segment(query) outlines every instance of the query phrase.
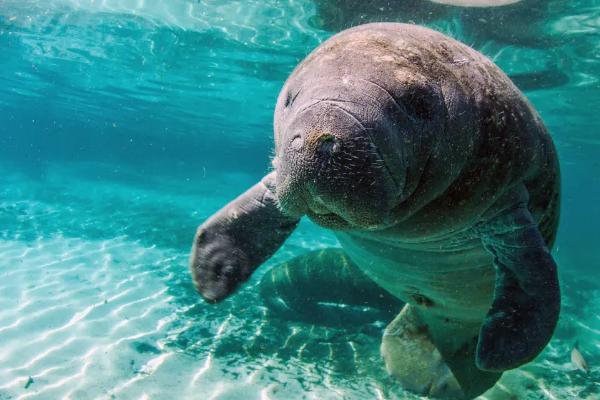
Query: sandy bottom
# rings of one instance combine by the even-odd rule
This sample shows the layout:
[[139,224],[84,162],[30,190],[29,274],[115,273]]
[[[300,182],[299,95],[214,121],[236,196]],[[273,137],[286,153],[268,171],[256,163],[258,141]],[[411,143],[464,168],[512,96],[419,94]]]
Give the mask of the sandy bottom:
[[[0,399],[259,399],[418,398],[402,392],[386,374],[378,352],[380,335],[386,320],[365,326],[323,326],[275,318],[265,306],[256,290],[261,277],[271,266],[312,249],[337,245],[333,237],[305,222],[284,247],[238,294],[218,305],[203,304],[192,288],[187,269],[188,248],[195,226],[253,178],[235,175],[197,182],[192,186],[137,180],[135,174],[119,180],[109,174],[92,174],[85,166],[74,168],[54,168],[42,177],[18,173],[3,174],[0,195]],[[564,300],[562,318],[553,341],[539,358],[523,368],[506,373],[497,386],[481,398],[494,399],[597,399],[600,395],[600,300],[598,284],[589,279],[576,280],[567,272],[563,273]],[[569,355],[576,340],[592,369],[588,374],[575,370]]]

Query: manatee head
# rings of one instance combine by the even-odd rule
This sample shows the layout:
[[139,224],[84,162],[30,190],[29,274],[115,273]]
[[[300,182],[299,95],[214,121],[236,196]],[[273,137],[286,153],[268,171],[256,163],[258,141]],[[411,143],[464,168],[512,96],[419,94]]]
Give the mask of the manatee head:
[[407,85],[402,92],[415,96],[412,102],[400,103],[401,94],[397,97],[381,83],[353,75],[344,75],[339,79],[313,80],[305,73],[305,79],[290,78],[280,94],[275,113],[275,131],[276,153],[273,162],[277,172],[277,195],[281,208],[291,215],[306,215],[320,226],[340,230],[375,230],[387,227],[394,223],[393,210],[408,195],[407,172],[414,160],[414,151],[420,139],[414,137],[422,123],[415,115],[415,106],[422,113],[433,113],[440,102],[428,95],[421,95],[418,85]]

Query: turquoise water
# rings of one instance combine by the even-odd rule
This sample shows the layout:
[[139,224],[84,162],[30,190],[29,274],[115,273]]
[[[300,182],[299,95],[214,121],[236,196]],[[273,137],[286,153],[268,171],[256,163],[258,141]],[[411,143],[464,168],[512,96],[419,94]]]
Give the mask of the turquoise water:
[[[561,319],[551,344],[534,362],[506,374],[485,398],[552,399],[600,397],[600,229],[600,2],[593,0],[571,1],[526,1],[510,6],[480,9],[445,6],[424,0],[402,1],[283,0],[279,1],[143,0],[2,0],[0,12],[0,399],[177,399],[414,398],[387,377],[379,355],[380,334],[387,322],[332,324],[282,319],[272,314],[259,295],[260,278],[274,265],[315,249],[337,246],[335,237],[306,221],[237,295],[216,306],[203,303],[192,287],[186,263],[196,225],[266,173],[272,153],[272,114],[278,91],[295,65],[318,44],[341,29],[368,21],[410,21],[431,26],[482,51],[508,73],[539,110],[557,145],[562,166],[563,202],[560,230],[554,252],[560,268],[564,298]],[[588,375],[575,369],[569,356],[576,340],[591,369]]]

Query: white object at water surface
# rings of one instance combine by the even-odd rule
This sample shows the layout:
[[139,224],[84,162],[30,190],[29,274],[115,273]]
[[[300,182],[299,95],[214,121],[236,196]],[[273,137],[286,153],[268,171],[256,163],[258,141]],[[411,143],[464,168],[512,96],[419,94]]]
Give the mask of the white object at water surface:
[[517,3],[522,0],[427,0],[436,3],[456,6],[467,7],[495,7],[508,5]]

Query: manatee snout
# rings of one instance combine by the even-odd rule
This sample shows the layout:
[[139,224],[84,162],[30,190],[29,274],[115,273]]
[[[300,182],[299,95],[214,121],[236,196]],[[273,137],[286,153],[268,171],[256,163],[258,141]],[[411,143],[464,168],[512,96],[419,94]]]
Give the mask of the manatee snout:
[[371,139],[364,124],[358,119],[335,103],[323,102],[303,113],[300,113],[284,133],[281,145],[276,156],[277,182],[277,195],[281,208],[289,214],[297,216],[306,215],[318,224],[330,228],[338,229],[362,227],[369,228],[386,223],[387,212],[392,207],[395,196],[395,186],[383,158]]

